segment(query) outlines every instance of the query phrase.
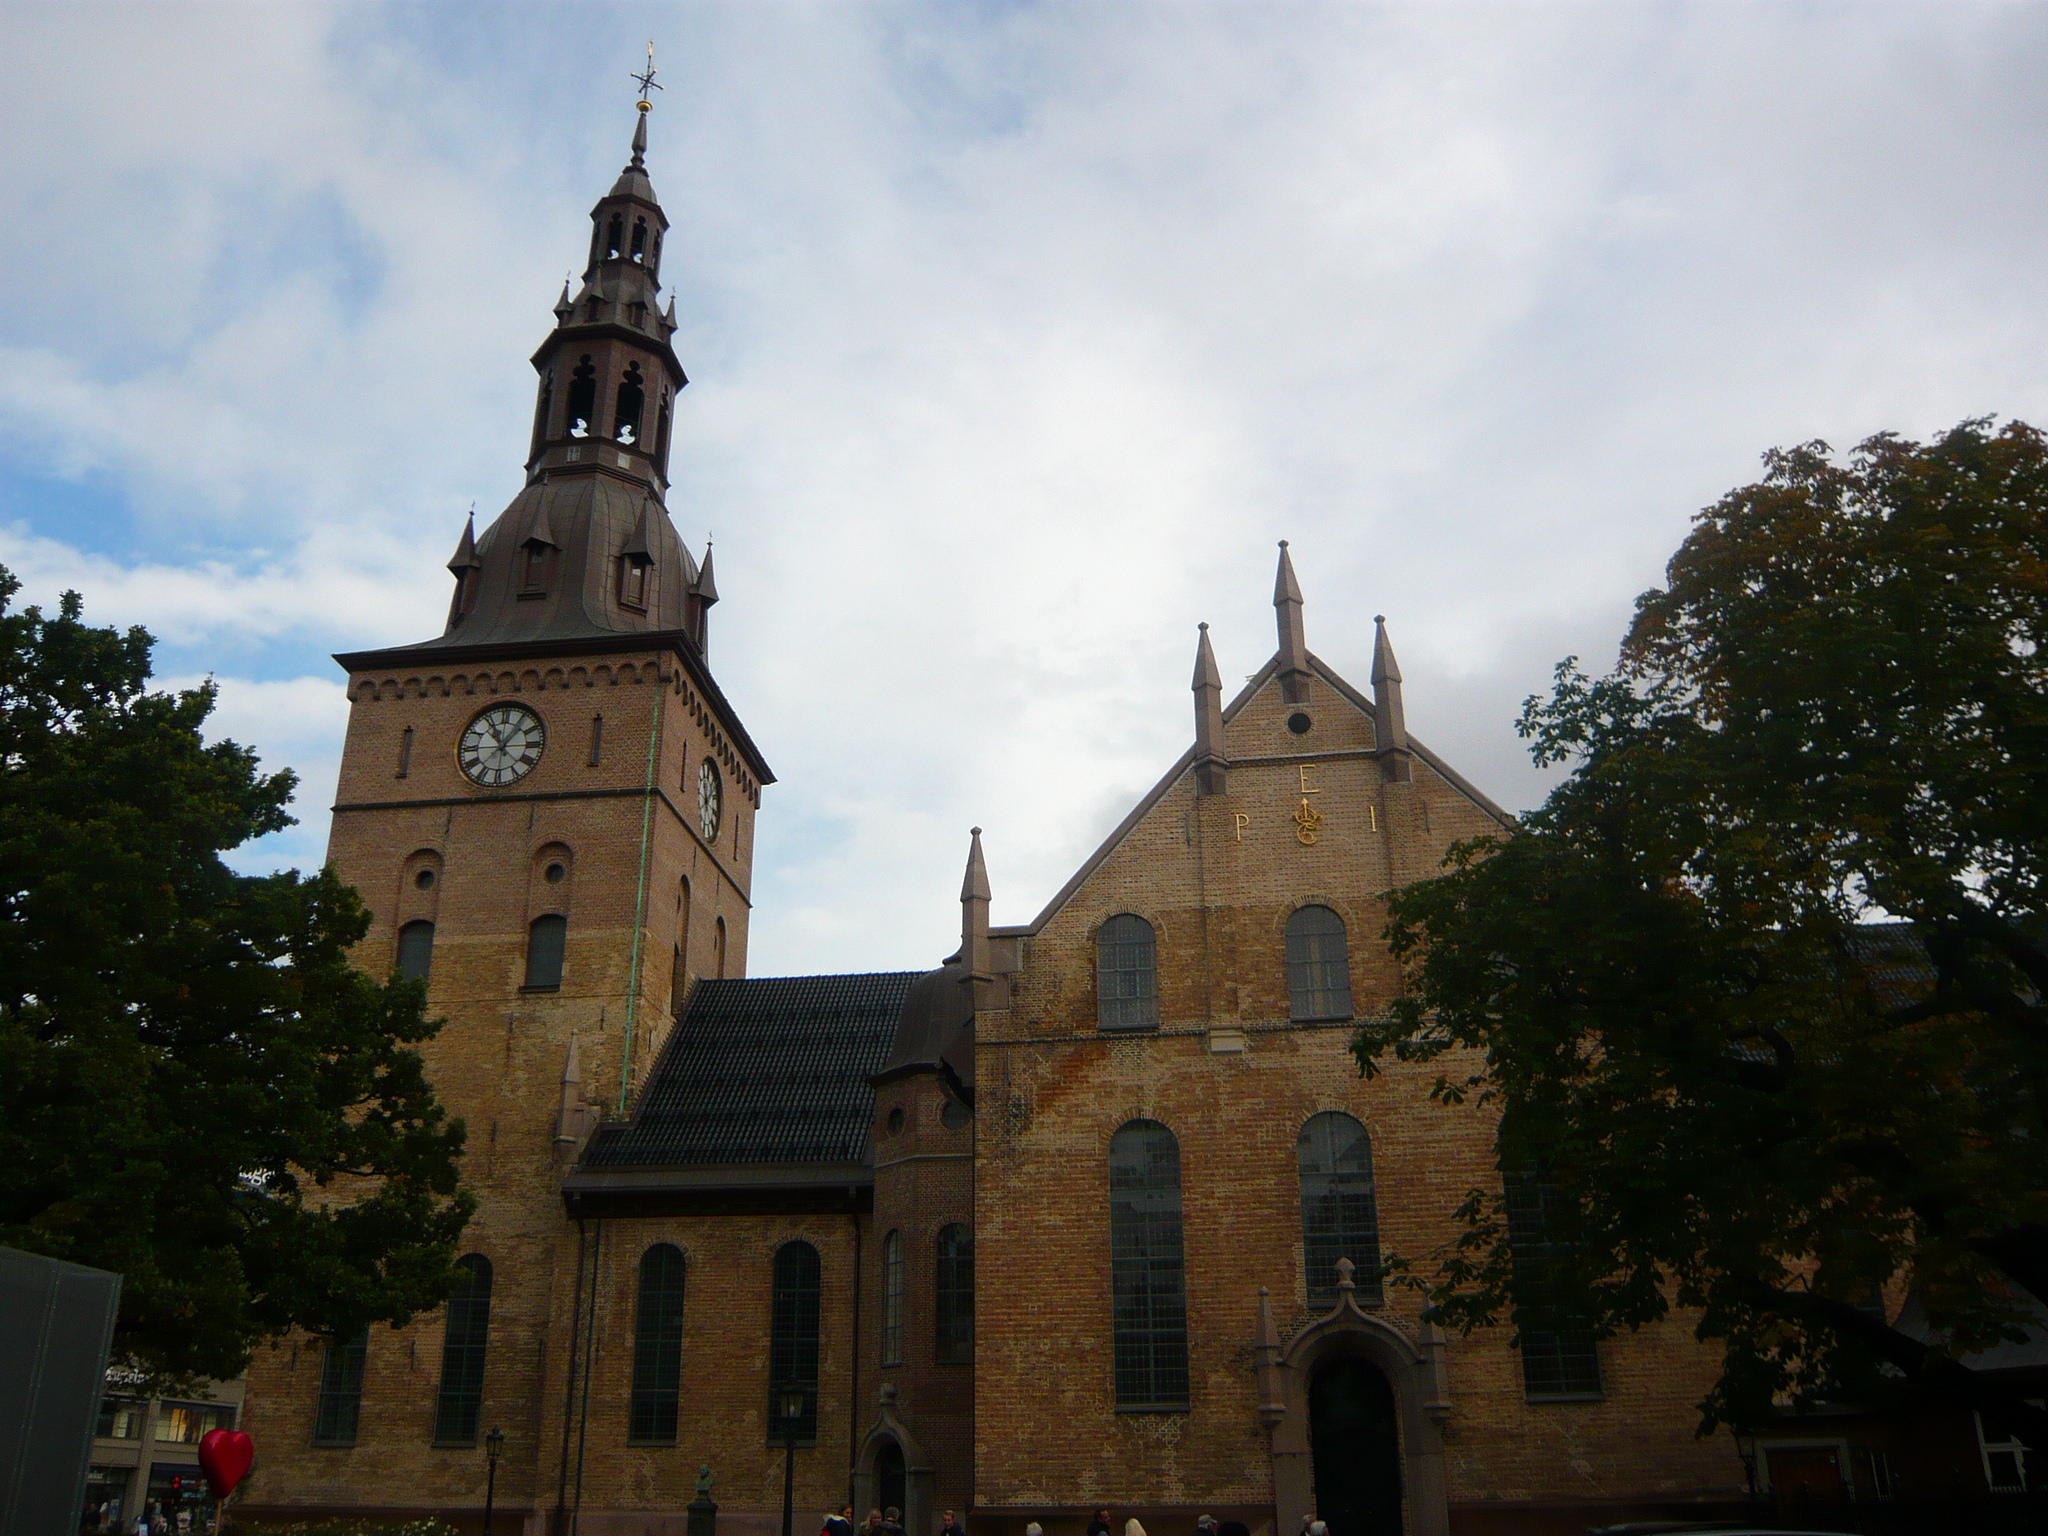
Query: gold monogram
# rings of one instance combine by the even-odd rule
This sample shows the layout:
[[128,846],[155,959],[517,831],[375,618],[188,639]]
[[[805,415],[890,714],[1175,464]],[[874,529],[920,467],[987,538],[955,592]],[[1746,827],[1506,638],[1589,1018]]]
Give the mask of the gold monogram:
[[1323,818],[1305,797],[1293,817],[1296,827],[1296,836],[1299,842],[1307,846],[1313,846],[1317,841]]

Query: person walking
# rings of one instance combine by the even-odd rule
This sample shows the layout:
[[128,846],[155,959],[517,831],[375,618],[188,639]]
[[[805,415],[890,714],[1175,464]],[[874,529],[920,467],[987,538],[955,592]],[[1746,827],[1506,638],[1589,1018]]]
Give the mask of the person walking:
[[1113,1529],[1110,1523],[1110,1512],[1107,1507],[1096,1509],[1094,1518],[1086,1529],[1086,1536],[1114,1536]]
[[965,1529],[957,1520],[953,1510],[948,1509],[943,1512],[939,1536],[966,1536]]

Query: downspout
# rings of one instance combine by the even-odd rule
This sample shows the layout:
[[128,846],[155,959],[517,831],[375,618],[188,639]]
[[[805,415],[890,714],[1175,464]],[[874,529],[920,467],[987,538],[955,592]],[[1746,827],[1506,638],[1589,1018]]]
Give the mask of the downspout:
[[576,1395],[587,1244],[584,1220],[579,1216],[577,1220],[578,1255],[563,1414],[560,1459],[557,1482],[557,1492],[552,1529],[554,1536],[564,1536],[570,1432]]
[[861,1346],[860,1325],[863,1278],[862,1263],[862,1231],[858,1209],[849,1212],[853,1224],[854,1256],[853,1268],[852,1337],[850,1369],[849,1446],[848,1476],[846,1499],[849,1504],[854,1502],[853,1488],[861,1434],[860,1427],[861,1407],[859,1390]]
[[587,1439],[590,1382],[594,1371],[596,1347],[595,1333],[598,1289],[600,1281],[603,1234],[603,1221],[600,1217],[594,1224],[590,1270],[590,1283],[578,1428],[574,1500],[570,1523],[570,1536],[576,1536],[580,1529],[580,1513],[583,1494],[585,1451]]
[[657,663],[654,718],[651,722],[643,798],[643,818],[640,840],[638,881],[631,952],[620,1085],[617,1110],[621,1116],[626,1112],[629,1096],[641,966],[642,928],[645,910],[652,814],[659,743],[665,711],[663,707],[667,683]]

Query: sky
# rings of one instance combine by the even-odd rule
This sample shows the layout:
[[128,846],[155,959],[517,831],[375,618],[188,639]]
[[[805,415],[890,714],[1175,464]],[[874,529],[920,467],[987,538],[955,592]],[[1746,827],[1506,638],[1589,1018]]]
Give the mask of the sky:
[[538,343],[633,131],[633,70],[653,38],[660,72],[647,163],[673,227],[664,253],[685,369],[668,507],[685,539],[718,547],[710,664],[776,773],[758,825],[751,973],[928,967],[954,946],[968,827],[983,826],[997,923],[1027,921],[1191,740],[1195,624],[1207,620],[1228,686],[1272,654],[1275,541],[1291,540],[1313,651],[1362,686],[1382,612],[1403,665],[1410,730],[1510,809],[1543,798],[1513,720],[1566,655],[1601,670],[1698,509],[1755,477],[1772,445],[1932,433],[1979,414],[2048,421],[2048,7],[2037,5],[1104,4],[47,5],[0,0],[0,555],[38,602],[77,588],[93,621],[150,628],[167,686],[217,679],[216,729],[299,774],[298,827],[235,852],[244,870],[319,864],[347,708],[331,653],[438,634],[464,512],[492,518],[520,487]]

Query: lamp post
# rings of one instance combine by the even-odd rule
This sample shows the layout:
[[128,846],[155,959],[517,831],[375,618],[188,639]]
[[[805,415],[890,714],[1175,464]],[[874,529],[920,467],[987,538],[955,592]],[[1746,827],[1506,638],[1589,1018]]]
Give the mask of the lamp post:
[[491,1536],[494,1507],[495,1471],[506,1437],[500,1428],[494,1425],[485,1437],[485,1445],[487,1456],[487,1480],[486,1501],[483,1524],[483,1536]]
[[1755,1433],[1747,1431],[1736,1431],[1734,1436],[1737,1450],[1744,1469],[1748,1487],[1748,1500],[1753,1511],[1758,1498],[1757,1474],[1758,1468],[1758,1449]]
[[806,1415],[809,1396],[807,1387],[792,1382],[776,1393],[775,1402],[785,1447],[785,1480],[781,1536],[793,1536],[793,1454],[798,1435]]

